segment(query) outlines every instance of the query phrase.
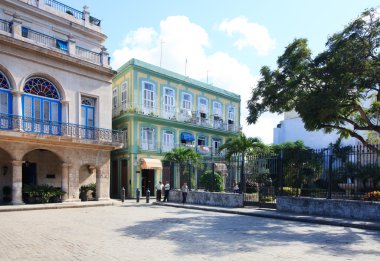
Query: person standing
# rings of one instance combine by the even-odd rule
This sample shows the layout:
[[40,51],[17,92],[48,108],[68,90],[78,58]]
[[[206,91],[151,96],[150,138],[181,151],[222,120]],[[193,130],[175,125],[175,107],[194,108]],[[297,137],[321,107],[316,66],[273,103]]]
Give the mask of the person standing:
[[166,181],[164,188],[165,189],[164,200],[162,201],[166,202],[164,201],[168,202],[170,187],[170,185],[168,181]]
[[161,201],[161,197],[162,185],[161,181],[159,181],[156,186],[156,201],[159,202]]
[[187,195],[189,190],[188,189],[187,183],[185,182],[181,188],[182,194],[182,203],[184,204],[186,203]]

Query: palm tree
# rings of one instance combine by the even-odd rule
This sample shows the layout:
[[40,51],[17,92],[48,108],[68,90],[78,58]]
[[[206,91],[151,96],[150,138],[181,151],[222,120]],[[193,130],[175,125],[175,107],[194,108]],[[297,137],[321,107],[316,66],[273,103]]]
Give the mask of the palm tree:
[[[176,163],[180,174],[180,177],[183,176],[186,165],[190,163],[191,161],[191,165],[193,165],[197,166],[201,163],[202,157],[202,156],[196,153],[192,148],[186,147],[176,147],[171,150],[164,155],[164,160],[171,162]],[[191,185],[189,182],[189,186],[191,187]]]
[[241,181],[241,191],[244,193],[246,190],[246,183],[245,179],[244,170],[245,156],[247,155],[256,154],[265,151],[267,147],[266,145],[262,143],[260,139],[256,137],[246,137],[242,131],[238,137],[228,138],[225,143],[220,146],[218,151],[226,150],[225,157],[229,160],[235,156],[240,156],[241,160],[241,171],[240,175]]

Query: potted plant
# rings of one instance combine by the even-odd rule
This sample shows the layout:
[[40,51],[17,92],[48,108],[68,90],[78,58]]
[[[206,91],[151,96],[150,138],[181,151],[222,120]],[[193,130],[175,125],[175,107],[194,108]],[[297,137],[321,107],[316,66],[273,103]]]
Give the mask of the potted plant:
[[12,188],[9,186],[7,185],[3,187],[3,202],[9,203],[10,201],[11,203],[11,198]]
[[81,201],[87,201],[88,199],[87,193],[89,190],[89,186],[87,185],[82,185],[79,190],[80,190],[80,197]]
[[67,192],[65,192],[59,187],[55,187],[57,188],[53,188],[52,193],[52,195],[49,200],[50,203],[61,203],[62,201],[62,196]]
[[91,191],[92,199],[95,199],[96,197],[96,183],[92,183],[88,185],[88,190]]

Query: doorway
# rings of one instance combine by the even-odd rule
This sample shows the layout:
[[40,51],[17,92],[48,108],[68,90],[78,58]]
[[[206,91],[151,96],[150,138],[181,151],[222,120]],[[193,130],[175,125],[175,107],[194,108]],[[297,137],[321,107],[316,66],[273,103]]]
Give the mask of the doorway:
[[142,172],[142,196],[146,196],[146,190],[149,189],[150,191],[150,195],[153,196],[155,195],[154,186],[154,170],[152,169],[143,169]]
[[22,180],[24,184],[31,185],[37,185],[37,165],[36,163],[26,162],[22,164]]

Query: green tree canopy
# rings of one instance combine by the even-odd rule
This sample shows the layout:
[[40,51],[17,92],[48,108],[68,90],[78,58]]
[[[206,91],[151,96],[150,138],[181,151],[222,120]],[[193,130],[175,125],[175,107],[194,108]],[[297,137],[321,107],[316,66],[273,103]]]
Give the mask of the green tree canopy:
[[307,130],[311,131],[323,129],[328,133],[336,130],[343,137],[354,137],[370,148],[375,149],[369,142],[367,138],[367,133],[372,132],[380,134],[380,58],[380,21],[375,9],[371,9],[364,12],[355,20],[348,25],[344,30],[329,37],[324,51],[313,58],[306,39],[295,39],[285,50],[284,54],[277,59],[278,68],[272,71],[268,66],[261,67],[261,78],[257,86],[252,92],[252,96],[248,103],[249,115],[246,120],[250,124],[255,123],[261,114],[267,111],[275,113],[281,113],[294,110],[299,114],[303,121]]
[[241,188],[243,192],[245,192],[246,184],[244,169],[245,157],[246,155],[258,153],[260,151],[264,151],[267,147],[263,144],[259,138],[254,137],[246,137],[244,133],[241,132],[238,137],[228,138],[226,142],[219,147],[219,151],[226,150],[226,159],[230,159],[234,156],[238,156],[241,160],[241,171],[240,175],[241,183]]
[[[195,152],[192,148],[186,147],[175,147],[164,155],[164,160],[169,161],[175,163],[177,163],[178,169],[181,176],[184,180],[188,180],[188,176],[185,176],[184,177],[184,172],[186,165],[187,167],[190,161],[193,166],[200,166],[202,160],[202,156]],[[188,175],[189,175],[189,170],[187,174]]]

